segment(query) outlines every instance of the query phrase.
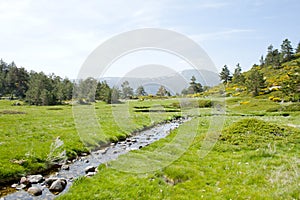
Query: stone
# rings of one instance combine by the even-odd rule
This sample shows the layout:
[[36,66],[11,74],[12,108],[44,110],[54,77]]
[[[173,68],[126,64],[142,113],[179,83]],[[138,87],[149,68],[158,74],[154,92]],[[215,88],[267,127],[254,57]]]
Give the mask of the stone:
[[90,172],[95,172],[96,167],[92,166],[89,166],[85,168],[85,173],[88,174]]
[[84,176],[87,177],[91,177],[95,175],[97,173],[95,172],[89,172]]
[[89,163],[89,160],[85,160],[84,163]]
[[62,165],[61,169],[64,170],[69,170],[69,165]]
[[136,139],[132,139],[131,142],[136,143],[138,141]]
[[58,193],[62,192],[65,188],[67,184],[67,181],[64,179],[58,179],[52,183],[49,189],[50,191],[54,193]]
[[31,175],[27,177],[30,184],[31,183],[38,183],[42,182],[44,178],[43,177],[42,175]]
[[51,178],[47,178],[44,182],[44,186],[45,185],[48,187],[50,187],[54,181],[58,180],[58,178],[53,177],[49,177]]
[[23,184],[28,185],[29,184],[29,180],[25,177],[21,177],[20,182],[20,184]]
[[16,186],[16,189],[19,190],[25,189],[27,186],[24,184],[20,184]]
[[40,188],[36,187],[31,187],[26,191],[30,194],[36,196],[42,195],[42,190]]
[[101,154],[105,154],[107,151],[107,149],[104,149],[97,151]]
[[12,184],[11,187],[13,188],[15,188],[19,185],[17,184]]

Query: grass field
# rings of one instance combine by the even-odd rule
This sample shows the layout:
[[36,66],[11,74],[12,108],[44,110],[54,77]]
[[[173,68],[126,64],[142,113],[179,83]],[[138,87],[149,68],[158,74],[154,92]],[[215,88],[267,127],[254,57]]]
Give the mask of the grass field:
[[[185,114],[195,115],[193,119],[172,132],[167,138],[158,141],[140,150],[122,156],[117,160],[105,165],[100,165],[98,174],[92,178],[80,178],[76,180],[69,192],[59,197],[59,199],[300,199],[300,133],[299,104],[281,104],[262,99],[246,98],[228,98],[226,102],[226,112],[224,126],[217,141],[210,152],[204,158],[201,150],[208,131],[218,119],[209,108],[186,108]],[[4,179],[47,167],[47,156],[49,155],[51,143],[59,136],[64,143],[63,147],[67,152],[68,157],[87,150],[76,132],[71,106],[64,106],[46,107],[10,106],[11,102],[3,101],[0,104],[1,131],[1,145],[0,178]],[[136,101],[129,101],[125,103],[111,106],[101,103],[95,104],[95,112],[102,131],[106,132],[107,138],[100,138],[106,141],[113,141],[126,135],[133,131],[170,118],[180,114],[177,101],[173,99],[161,101],[157,100],[140,102]],[[149,163],[147,173],[124,172],[124,169],[138,169],[143,166],[136,165],[133,159],[146,157],[176,141],[184,142],[188,137],[193,137],[186,150],[174,144],[164,158],[168,161],[168,155],[179,153],[184,153],[178,159],[163,166],[153,171],[152,168],[156,166],[155,160]],[[13,159],[27,161],[21,165],[12,163]],[[121,123],[127,120],[135,123],[118,124],[119,119]],[[179,133],[186,133],[186,137],[178,137]],[[130,117],[120,114],[128,111]],[[171,112],[158,112],[162,110],[168,110]]]
[[[72,111],[72,106],[67,105],[61,106],[45,106],[41,107],[35,106],[10,106],[14,103],[11,101],[0,101],[0,182],[5,182],[28,173],[34,173],[45,170],[49,167],[50,163],[55,157],[55,155],[50,155],[50,151],[56,150],[52,153],[58,155],[65,149],[66,155],[69,158],[88,150],[82,142],[76,129]],[[94,143],[115,141],[130,134],[131,132],[171,118],[179,113],[173,112],[152,112],[151,114],[143,112],[134,112],[134,106],[147,106],[150,108],[151,105],[170,105],[175,100],[167,100],[163,102],[158,101],[140,102],[129,102],[122,104],[108,105],[100,102],[95,104],[96,121],[101,125],[101,130],[92,133],[93,135]],[[114,116],[124,109],[129,111],[130,119],[130,123],[120,126],[115,122],[124,115]],[[63,145],[57,149],[50,148],[58,136],[63,143]],[[104,131],[106,138],[101,137]],[[92,130],[87,130],[85,131],[89,134]],[[172,108],[165,108],[167,110]]]
[[[196,136],[191,145],[180,158],[169,165],[155,171],[150,168],[148,173],[130,173],[120,170],[118,161],[111,162],[110,165],[100,165],[98,174],[92,178],[81,178],[76,180],[70,191],[58,199],[299,199],[300,177],[300,162],[299,158],[300,152],[299,111],[289,113],[289,117],[283,116],[281,112],[270,113],[265,111],[280,104],[258,99],[232,99],[227,100],[227,114],[224,128],[218,141],[208,155],[202,158],[200,150],[212,117],[204,114],[201,118],[196,118],[180,127],[169,136],[137,152],[142,155],[146,155],[170,143],[179,130],[188,133],[194,130],[194,126],[198,126]],[[131,153],[123,156],[119,160],[126,160],[130,165],[132,157]],[[130,166],[137,168],[140,166]]]
[[[198,126],[197,134],[188,150],[177,160],[171,164],[159,170],[140,174],[123,172],[114,167],[114,161],[110,166],[104,165],[99,166],[99,172],[96,177],[77,179],[74,185],[68,193],[58,199],[203,199],[299,199],[300,179],[299,173],[300,169],[300,134],[299,129],[285,126],[285,119],[281,116],[273,117],[276,123],[267,122],[265,117],[246,117],[228,116],[222,134],[212,150],[206,157],[202,158],[198,151],[201,147],[205,134],[209,127],[210,117],[202,117]],[[187,133],[194,130],[193,125],[197,124],[195,118],[193,121],[186,123],[168,137],[140,151],[141,154],[154,150],[169,143],[180,129],[184,129]],[[299,113],[291,118],[299,124]],[[132,159],[129,154],[122,159]],[[277,131],[275,135],[273,130]],[[244,132],[253,132],[247,134]]]

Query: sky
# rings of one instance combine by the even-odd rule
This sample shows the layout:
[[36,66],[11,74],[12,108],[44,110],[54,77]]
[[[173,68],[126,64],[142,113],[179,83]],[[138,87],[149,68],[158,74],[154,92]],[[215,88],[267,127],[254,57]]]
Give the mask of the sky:
[[[80,68],[91,52],[105,41],[114,36],[131,30],[143,28],[157,28],[171,30],[183,34],[198,43],[205,50],[219,71],[226,63],[232,71],[238,62],[244,70],[249,70],[253,64],[258,63],[261,55],[266,55],[267,47],[271,44],[276,48],[280,49],[280,45],[285,38],[289,39],[295,49],[300,39],[300,27],[298,23],[300,16],[300,0],[200,0],[143,0],[116,0],[112,1],[102,0],[59,0],[0,0],[0,58],[9,63],[13,61],[20,67],[24,67],[28,70],[41,71],[47,74],[54,73],[62,77],[76,78]],[[142,65],[157,64],[170,65],[179,70],[188,66],[177,57],[155,52],[149,55],[149,52],[141,53],[136,52],[117,61],[107,72],[106,76],[122,76],[126,71],[126,67]],[[119,66],[125,66],[121,70]]]

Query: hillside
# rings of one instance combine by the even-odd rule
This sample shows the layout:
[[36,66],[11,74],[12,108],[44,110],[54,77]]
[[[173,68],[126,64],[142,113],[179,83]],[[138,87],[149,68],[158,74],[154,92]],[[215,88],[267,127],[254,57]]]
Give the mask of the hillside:
[[[217,86],[210,89],[208,93],[222,94],[227,96],[256,96],[262,98],[268,98],[274,101],[299,101],[300,85],[300,53],[294,54],[294,58],[287,62],[282,63],[277,66],[271,65],[254,65],[250,70],[241,73],[242,81],[236,81],[234,75],[232,79],[226,83]],[[263,78],[262,83],[258,87],[258,95],[253,95],[251,89],[251,85],[257,84],[255,78],[260,74],[261,74]],[[254,80],[250,81],[251,73]],[[256,74],[253,72],[257,72],[256,76],[254,76]]]

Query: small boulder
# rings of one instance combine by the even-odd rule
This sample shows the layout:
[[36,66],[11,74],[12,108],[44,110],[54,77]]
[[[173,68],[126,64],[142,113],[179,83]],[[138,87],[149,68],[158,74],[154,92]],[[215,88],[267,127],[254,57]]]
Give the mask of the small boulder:
[[20,185],[16,185],[15,189],[16,187],[16,190],[21,190],[26,188],[27,186],[24,184],[18,184]]
[[29,176],[28,177],[28,181],[31,183],[38,183],[42,182],[44,178],[43,177],[42,175],[31,175]]
[[91,166],[89,166],[85,168],[85,173],[88,174],[90,172],[95,172],[96,168],[97,167]]
[[95,175],[97,173],[95,172],[89,172],[84,176],[87,177],[91,177]]
[[64,170],[69,170],[69,165],[62,165],[61,169]]
[[108,151],[106,149],[103,149],[98,151],[100,154],[104,154]]
[[50,187],[54,181],[55,181],[59,178],[51,177],[49,178],[48,178],[44,181],[44,185],[47,185],[45,186]]
[[67,184],[67,181],[64,179],[58,179],[52,183],[49,189],[50,191],[54,193],[58,193],[62,192],[65,188]]
[[29,185],[29,180],[25,177],[21,177],[20,182],[20,184]]
[[36,187],[31,187],[26,191],[30,194],[36,196],[42,195],[42,190],[40,188]]

